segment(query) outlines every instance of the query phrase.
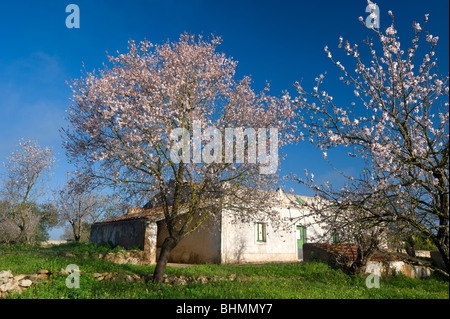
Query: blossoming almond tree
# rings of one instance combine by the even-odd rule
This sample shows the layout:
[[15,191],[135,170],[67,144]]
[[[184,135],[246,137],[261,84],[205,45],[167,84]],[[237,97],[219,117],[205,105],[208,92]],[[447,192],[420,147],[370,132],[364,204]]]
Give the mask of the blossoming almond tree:
[[95,188],[91,180],[79,174],[68,174],[66,184],[62,187],[55,190],[53,202],[59,213],[59,223],[63,226],[69,224],[72,231],[70,235],[76,242],[79,242],[84,231],[84,226],[88,221],[97,222],[103,214],[108,210],[109,203],[113,202],[108,196],[101,194],[99,190]]
[[13,243],[17,243],[23,240],[26,235],[34,231],[33,227],[37,227],[39,220],[42,216],[36,216],[38,202],[43,194],[44,187],[51,170],[55,164],[55,159],[50,148],[46,147],[42,148],[35,141],[29,140],[20,140],[18,147],[7,159],[5,166],[5,172],[1,179],[1,186],[0,193],[4,199],[9,203],[9,211],[7,219],[13,222],[18,229],[17,237],[12,240]]
[[[343,189],[329,184],[317,185],[310,176],[300,181],[314,188],[330,209],[321,211],[321,218],[336,222],[331,228],[340,229],[357,224],[361,226],[359,233],[366,232],[376,226],[389,230],[412,229],[432,239],[442,256],[449,273],[449,145],[448,76],[439,75],[435,50],[439,38],[423,30],[429,18],[426,14],[422,27],[419,23],[413,22],[414,35],[411,46],[407,49],[402,48],[395,27],[393,14],[389,11],[393,22],[385,31],[373,29],[369,31],[379,43],[374,44],[372,38],[366,42],[370,59],[367,63],[362,57],[364,51],[340,37],[339,46],[349,58],[353,58],[356,63],[355,69],[348,69],[333,57],[329,49],[324,47],[329,58],[342,72],[341,81],[353,88],[356,102],[343,107],[338,105],[331,95],[321,88],[326,77],[322,75],[315,79],[317,83],[312,92],[307,92],[300,84],[296,84],[299,95],[296,102],[301,111],[301,121],[307,133],[303,135],[323,150],[323,156],[329,163],[327,149],[346,147],[352,150],[347,154],[353,159],[361,158],[365,170],[357,177],[341,172],[347,181]],[[427,48],[425,53],[419,50],[419,42]]]
[[[239,81],[234,80],[236,62],[222,53],[215,52],[222,39],[215,37],[206,42],[200,35],[197,39],[193,35],[183,34],[177,42],[155,45],[148,41],[129,42],[129,52],[109,57],[110,67],[105,66],[103,70],[86,74],[84,78],[73,82],[74,102],[68,113],[69,128],[63,130],[64,144],[69,158],[85,172],[90,174],[103,183],[112,185],[133,195],[143,195],[148,200],[149,194],[155,194],[164,212],[168,235],[162,246],[154,276],[155,283],[161,281],[171,250],[187,235],[193,231],[206,219],[215,217],[217,203],[239,206],[239,218],[246,219],[264,207],[264,200],[254,200],[263,193],[254,189],[270,189],[275,183],[277,174],[261,174],[260,170],[268,161],[253,161],[250,153],[257,148],[259,155],[276,155],[281,146],[293,139],[291,120],[294,114],[290,98],[286,92],[281,98],[268,95],[268,87],[258,94],[252,90],[250,77],[245,77]],[[254,145],[248,130],[247,139],[242,139],[244,161],[237,161],[238,154],[225,161],[224,154],[228,143],[233,143],[233,138],[227,139],[224,131],[228,128],[248,129],[258,132],[258,145]],[[277,129],[277,134],[259,134],[267,128]],[[197,140],[190,139],[197,133]]]

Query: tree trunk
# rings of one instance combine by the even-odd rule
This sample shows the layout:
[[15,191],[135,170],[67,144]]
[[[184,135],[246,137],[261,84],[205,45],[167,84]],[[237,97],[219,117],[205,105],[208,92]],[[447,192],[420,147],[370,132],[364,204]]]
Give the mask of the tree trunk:
[[449,251],[450,242],[448,216],[448,210],[443,214],[445,215],[440,217],[440,226],[437,233],[437,237],[435,243],[435,244],[439,251],[441,255],[445,265],[445,271],[449,274],[450,274],[450,270]]
[[14,244],[19,244],[25,235],[25,223],[22,223],[24,224],[19,226],[20,232],[17,238],[11,242]]
[[411,235],[410,235],[406,238],[405,243],[405,249],[407,254],[412,257],[416,257],[415,251],[416,249],[415,240],[413,236]]
[[72,224],[72,228],[75,242],[79,243],[81,236],[80,224],[79,222],[77,226],[77,221],[75,220]]
[[179,241],[175,238],[173,237],[167,237],[164,242],[161,248],[161,250],[156,266],[154,273],[153,279],[153,283],[161,283],[163,279],[163,277],[171,251],[175,248]]
[[450,270],[449,253],[449,237],[447,236],[443,238],[440,238],[439,241],[439,245],[436,245],[441,255],[445,266],[445,270],[447,274],[450,274]]
[[367,266],[368,263],[375,252],[375,248],[373,247],[368,248],[370,249],[364,250],[360,247],[362,246],[358,246],[357,249],[357,256],[355,261],[351,264],[350,271],[351,274],[355,274],[360,275],[365,273]]

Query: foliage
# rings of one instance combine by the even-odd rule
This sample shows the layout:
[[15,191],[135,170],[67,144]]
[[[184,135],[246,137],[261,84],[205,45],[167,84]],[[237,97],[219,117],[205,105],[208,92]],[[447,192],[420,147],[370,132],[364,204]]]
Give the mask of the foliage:
[[43,227],[45,223],[40,225],[40,221],[45,215],[46,208],[42,211],[38,210],[45,185],[55,163],[55,158],[50,148],[46,147],[40,147],[35,141],[29,140],[21,140],[17,148],[7,159],[5,165],[5,172],[0,178],[0,195],[5,202],[7,202],[7,207],[2,205],[0,221],[0,241],[15,242],[26,241],[30,244],[36,234],[36,230],[39,226]]
[[[33,220],[33,225],[29,227],[25,235],[19,242],[29,244],[27,245],[43,242],[49,239],[49,230],[53,227],[57,225],[58,214],[52,204],[45,204],[37,205],[33,203],[27,204],[27,208],[29,215],[29,222]],[[17,226],[18,220],[12,216],[11,211],[12,208],[7,201],[0,201],[0,227],[0,243],[10,243],[16,241],[17,236],[19,236],[19,227]]]
[[[345,185],[341,187],[326,182],[319,185],[314,180],[314,175],[306,171],[306,178],[298,180],[314,189],[322,200],[316,210],[322,221],[329,224],[331,229],[338,231],[340,237],[363,247],[357,237],[367,244],[381,238],[379,233],[372,237],[370,231],[382,229],[384,238],[396,237],[396,241],[403,240],[414,232],[419,232],[431,240],[440,252],[449,271],[449,143],[448,77],[439,73],[435,52],[439,37],[431,35],[425,27],[429,18],[426,14],[423,24],[413,22],[414,37],[409,48],[402,47],[394,23],[394,16],[391,11],[392,23],[386,30],[370,29],[372,38],[365,41],[367,51],[340,38],[339,47],[347,57],[356,63],[355,67],[346,68],[331,52],[326,45],[325,52],[342,75],[340,79],[354,91],[354,103],[349,96],[344,103],[337,101],[324,89],[325,75],[316,78],[316,84],[311,92],[306,91],[300,84],[296,84],[299,95],[296,99],[300,112],[301,122],[306,133],[300,137],[308,139],[323,151],[323,158],[344,177]],[[361,173],[348,174],[335,168],[327,154],[329,149],[346,150],[349,160],[364,167]]]
[[69,176],[64,187],[56,190],[54,196],[54,204],[57,208],[59,213],[59,221],[61,225],[70,225],[70,233],[69,238],[79,242],[82,238],[86,240],[87,235],[89,231],[90,224],[100,220],[109,206],[114,205],[114,202],[109,199],[106,195],[100,193],[93,183],[92,179],[80,174],[73,174],[69,179]]
[[419,235],[415,235],[414,238],[415,242],[415,246],[417,250],[422,250],[437,251],[437,247],[436,246],[433,242],[431,238],[424,236]]

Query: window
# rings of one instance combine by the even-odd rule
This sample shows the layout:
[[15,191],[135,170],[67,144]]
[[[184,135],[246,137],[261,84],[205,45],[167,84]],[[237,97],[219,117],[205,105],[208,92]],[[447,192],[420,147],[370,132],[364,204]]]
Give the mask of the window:
[[256,223],[257,241],[258,242],[266,242],[266,225],[267,224],[258,222],[259,223]]
[[335,243],[339,243],[340,241],[339,235],[336,229],[334,229],[332,235],[332,242]]

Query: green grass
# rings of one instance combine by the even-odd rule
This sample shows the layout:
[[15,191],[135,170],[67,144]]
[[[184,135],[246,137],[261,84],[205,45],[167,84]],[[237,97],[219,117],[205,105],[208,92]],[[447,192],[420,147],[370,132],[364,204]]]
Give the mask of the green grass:
[[[198,265],[181,268],[168,266],[165,274],[189,277],[207,276],[206,277],[226,278],[231,275],[236,276],[236,280],[220,280],[203,284],[196,282],[190,282],[185,285],[173,285],[165,284],[155,285],[150,282],[98,281],[92,276],[94,272],[112,272],[143,275],[154,273],[154,266],[120,265],[96,259],[92,255],[113,251],[111,246],[69,244],[47,248],[31,247],[24,249],[16,247],[0,247],[0,270],[10,270],[15,274],[23,273],[28,274],[34,273],[41,269],[47,269],[53,272],[49,280],[37,283],[20,294],[9,295],[5,298],[62,299],[82,298],[91,299],[156,299],[163,298],[180,299],[212,299],[216,298],[225,299],[243,298],[280,299],[401,299],[449,298],[449,282],[436,275],[426,279],[413,279],[400,275],[382,278],[380,282],[380,288],[367,288],[365,284],[365,276],[349,276],[320,262],[314,262],[258,265]],[[58,273],[61,269],[65,269],[69,264],[77,264],[81,272],[79,289],[67,288],[65,282],[68,275]]]

